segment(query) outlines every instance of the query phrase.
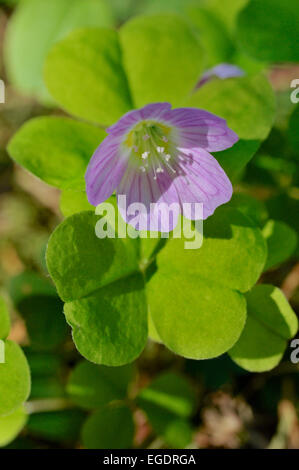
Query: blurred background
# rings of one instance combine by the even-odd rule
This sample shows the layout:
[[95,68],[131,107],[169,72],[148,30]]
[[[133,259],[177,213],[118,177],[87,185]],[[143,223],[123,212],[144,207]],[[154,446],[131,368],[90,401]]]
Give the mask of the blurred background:
[[[8,141],[25,121],[36,116],[62,113],[49,103],[42,85],[39,65],[50,46],[38,38],[39,31],[51,18],[40,19],[43,1],[36,1],[36,17],[20,11],[29,0],[1,0],[0,5],[0,76],[6,84],[6,104],[0,104],[0,291],[8,302],[12,316],[11,338],[23,347],[32,372],[32,392],[28,403],[29,419],[24,429],[9,446],[13,448],[78,448],[82,447],[81,426],[89,411],[69,400],[68,386],[71,372],[83,360],[76,350],[62,312],[62,304],[53,289],[46,269],[44,255],[48,238],[55,227],[63,218],[59,208],[60,192],[44,183],[13,163],[6,151]],[[234,364],[227,355],[208,361],[185,360],[174,355],[159,344],[150,342],[130,373],[128,399],[133,401],[138,389],[170,373],[169,384],[177,374],[184,379],[182,395],[187,402],[192,402],[191,410],[165,433],[165,423],[157,423],[156,410],[145,413],[146,406],[136,406],[134,417],[136,428],[134,443],[135,447],[248,448],[299,448],[299,366],[290,362],[291,349],[287,348],[284,360],[271,372],[258,374],[246,372]],[[292,147],[286,136],[290,116],[295,106],[290,100],[290,82],[299,76],[299,65],[281,64],[268,67],[267,74],[277,95],[278,111],[274,128],[238,180],[234,200],[254,217],[258,216],[262,225],[268,216],[286,223],[298,234],[299,224],[299,193],[298,148]],[[101,3],[102,17],[88,18],[84,26],[120,26],[128,17],[147,11],[179,11],[189,3],[206,6],[212,16],[218,2],[127,0],[111,0]],[[289,260],[265,273],[263,281],[281,287],[297,314],[299,310],[299,248]],[[254,69],[263,68],[263,64],[242,58],[235,53],[229,61]],[[33,65],[21,76],[17,62],[26,58]],[[181,392],[163,384],[162,389],[179,400]],[[72,24],[66,25],[65,34],[81,24],[79,18]],[[21,35],[32,26],[31,35],[26,34],[23,43]],[[209,65],[213,66],[219,61],[216,55]]]

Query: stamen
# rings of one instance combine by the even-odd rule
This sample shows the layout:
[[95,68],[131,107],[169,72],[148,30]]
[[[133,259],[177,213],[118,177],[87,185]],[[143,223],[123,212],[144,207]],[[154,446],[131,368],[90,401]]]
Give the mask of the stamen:
[[176,170],[166,161],[165,163],[173,173],[176,173]]
[[150,153],[151,152],[147,151],[142,154],[142,159],[147,159]]
[[162,136],[162,142],[163,140],[166,144],[168,141],[168,140],[166,136]]
[[164,147],[157,147],[157,152],[159,153],[163,153],[165,149]]

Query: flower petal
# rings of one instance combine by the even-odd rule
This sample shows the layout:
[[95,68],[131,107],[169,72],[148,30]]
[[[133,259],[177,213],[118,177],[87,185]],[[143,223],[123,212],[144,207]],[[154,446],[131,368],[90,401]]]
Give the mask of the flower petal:
[[232,146],[232,145],[239,140],[237,134],[228,127],[225,120],[209,112],[195,108],[177,108],[164,115],[164,119],[169,123],[178,129],[178,145],[187,148],[200,147],[210,152],[224,150]]
[[124,146],[121,145],[120,139],[109,135],[100,145],[95,152],[88,166],[87,171],[85,176],[87,196],[90,203],[95,206],[106,200],[115,190],[121,181],[128,165],[129,149],[126,150]]
[[[184,173],[174,179],[174,184],[179,194],[183,213],[183,203],[203,203],[203,219],[205,219],[214,213],[215,209],[219,206],[229,201],[232,195],[232,186],[230,181],[226,174],[214,157],[203,149],[186,149],[180,148],[181,155],[180,166]],[[195,218],[195,212],[193,206],[192,214],[184,213],[185,217],[191,219]]]
[[[139,218],[139,224],[136,228],[139,230],[147,230],[164,232],[168,232],[173,230],[177,224],[178,218],[180,211],[180,203],[176,188],[173,184],[173,180],[168,173],[158,174],[156,181],[151,173],[138,173],[133,167],[128,167],[126,173],[117,190],[117,195],[126,195],[126,200],[127,208],[132,204],[141,202],[144,206],[144,211]],[[120,213],[125,221],[130,224],[134,218],[136,214],[131,214],[123,208],[119,206]],[[155,202],[155,206],[151,205]],[[154,213],[154,206],[156,211]]]
[[140,109],[131,111],[125,114],[118,122],[107,129],[107,132],[116,136],[121,136],[128,132],[130,129],[132,127],[142,120],[151,119],[159,119],[166,113],[171,109],[171,104],[166,102],[164,103],[156,103],[150,104]]
[[233,64],[223,63],[221,63],[206,71],[202,76],[196,88],[200,87],[209,81],[213,78],[217,78],[224,79],[237,77],[244,76],[245,74],[244,70],[237,66]]

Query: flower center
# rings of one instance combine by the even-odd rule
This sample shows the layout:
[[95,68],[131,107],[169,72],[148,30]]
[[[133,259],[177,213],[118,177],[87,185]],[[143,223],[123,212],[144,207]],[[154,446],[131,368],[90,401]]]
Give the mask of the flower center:
[[142,121],[133,128],[129,133],[125,142],[125,143],[131,150],[131,161],[135,163],[139,168],[141,172],[145,173],[149,171],[153,171],[154,179],[157,179],[157,174],[169,171],[176,174],[176,171],[171,163],[171,160],[174,154],[174,146],[170,140],[171,128],[159,122],[153,121]]

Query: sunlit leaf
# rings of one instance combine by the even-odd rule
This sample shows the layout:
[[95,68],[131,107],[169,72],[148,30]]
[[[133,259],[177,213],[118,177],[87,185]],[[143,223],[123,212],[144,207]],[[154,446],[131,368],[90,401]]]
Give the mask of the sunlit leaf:
[[112,15],[109,7],[109,3],[104,0],[56,0],[27,0],[19,5],[9,23],[6,36],[5,51],[6,65],[11,82],[21,91],[27,94],[34,95],[43,101],[52,102],[43,81],[43,66],[47,53],[53,44],[77,28],[108,26],[112,25]]
[[112,30],[100,29],[89,29],[76,31],[53,47],[48,55],[45,65],[45,82],[50,92],[60,105],[68,112],[84,119],[106,125],[118,120],[123,114],[131,109],[132,105],[126,77],[122,67],[121,50],[117,32]]

